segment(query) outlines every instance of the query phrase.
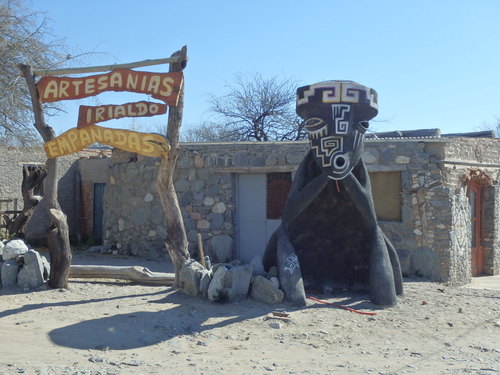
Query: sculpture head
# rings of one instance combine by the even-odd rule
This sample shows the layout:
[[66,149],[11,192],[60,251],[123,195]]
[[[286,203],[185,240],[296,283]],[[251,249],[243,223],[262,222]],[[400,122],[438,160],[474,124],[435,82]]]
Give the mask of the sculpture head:
[[309,139],[310,145],[319,166],[330,178],[336,180],[343,179],[359,162],[364,146],[364,134],[368,128],[368,121],[377,115],[378,111],[377,94],[375,90],[351,81],[343,81],[338,80],[322,82],[298,88],[297,95],[296,112],[304,120]]

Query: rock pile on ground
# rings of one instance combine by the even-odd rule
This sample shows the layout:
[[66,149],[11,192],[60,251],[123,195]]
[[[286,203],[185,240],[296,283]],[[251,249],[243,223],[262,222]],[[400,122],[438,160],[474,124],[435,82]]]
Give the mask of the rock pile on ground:
[[230,263],[221,263],[215,264],[208,269],[194,259],[190,259],[185,262],[178,276],[179,287],[183,293],[193,296],[201,296],[215,302],[238,302],[250,297],[258,301],[270,304],[282,303],[284,295],[283,292],[279,287],[279,282],[277,276],[277,270],[274,266],[267,274],[264,270],[261,259],[257,257],[249,264],[245,264],[237,260]]
[[29,247],[22,239],[14,239],[5,243],[0,240],[0,286],[3,288],[14,287],[18,286],[24,290],[30,290],[37,289],[45,283],[50,274],[50,265],[45,257]]

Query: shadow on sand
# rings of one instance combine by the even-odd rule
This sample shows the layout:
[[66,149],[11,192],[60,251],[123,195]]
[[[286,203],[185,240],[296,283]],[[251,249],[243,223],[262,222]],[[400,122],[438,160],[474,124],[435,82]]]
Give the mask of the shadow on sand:
[[[149,303],[167,304],[175,306],[166,310],[156,311],[142,311],[125,314],[121,314],[88,320],[51,331],[48,335],[54,343],[58,345],[78,349],[93,349],[101,347],[106,347],[112,350],[122,350],[133,349],[153,345],[187,335],[195,342],[199,340],[193,335],[246,320],[266,316],[270,311],[280,310],[295,311],[303,309],[330,308],[337,308],[331,306],[315,303],[303,308],[293,308],[287,305],[267,305],[248,299],[239,303],[222,304],[214,303],[204,299],[186,296],[178,292],[172,292],[165,297]],[[371,311],[378,310],[375,306],[366,301],[366,295],[356,295],[349,298],[336,299],[336,303],[348,305],[352,308]],[[315,295],[319,298],[331,298],[332,296]]]

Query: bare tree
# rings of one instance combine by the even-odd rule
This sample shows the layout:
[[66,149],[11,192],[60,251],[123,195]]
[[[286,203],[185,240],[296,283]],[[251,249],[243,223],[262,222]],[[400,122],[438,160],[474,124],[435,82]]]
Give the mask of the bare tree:
[[232,142],[249,141],[246,137],[223,124],[211,122],[204,122],[197,126],[186,130],[182,134],[180,139],[184,142]]
[[500,138],[500,117],[496,116],[494,122],[488,122],[484,121],[481,127],[482,130],[491,131],[493,131],[495,135],[496,138]]
[[40,142],[40,138],[33,126],[33,117],[29,92],[24,82],[19,82],[19,71],[16,64],[29,62],[34,67],[50,68],[60,64],[72,58],[67,52],[62,41],[54,37],[50,32],[47,20],[38,13],[25,8],[21,0],[0,0],[0,143],[6,144],[29,145]]
[[203,124],[187,132],[182,140],[211,141],[282,141],[303,139],[306,133],[301,120],[295,113],[295,91],[298,84],[290,79],[266,78],[257,73],[256,74],[236,75],[234,83],[227,86],[227,94],[221,96],[209,95],[210,110],[215,116],[214,120]]

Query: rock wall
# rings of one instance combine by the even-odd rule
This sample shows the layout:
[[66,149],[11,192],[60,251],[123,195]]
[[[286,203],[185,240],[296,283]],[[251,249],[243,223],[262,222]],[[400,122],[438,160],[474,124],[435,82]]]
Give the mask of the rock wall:
[[[31,147],[27,148],[21,147],[0,146],[0,172],[0,199],[7,199],[18,198],[18,210],[23,209],[23,201],[21,193],[22,173],[23,165],[28,164],[45,164],[46,160],[46,156],[43,148]],[[75,175],[77,168],[75,161],[82,155],[78,154],[74,154],[59,158],[58,177],[59,175],[58,194],[59,202],[63,211],[68,217],[68,223],[71,235],[77,232],[77,223],[75,211]],[[45,240],[45,232],[47,218],[44,212],[44,202],[42,200],[34,212],[32,217],[25,227],[25,232],[27,240],[31,243],[42,242]]]
[[364,157],[369,171],[378,171],[399,172],[401,176],[401,221],[380,221],[380,225],[398,251],[404,275],[416,275],[425,277],[435,280],[447,280],[450,240],[449,235],[452,217],[450,206],[449,190],[443,183],[443,176],[438,162],[444,154],[444,144],[441,139],[433,140],[389,140],[367,141]]
[[[366,141],[363,158],[370,172],[389,172],[401,174],[401,221],[380,221],[380,225],[394,244],[399,254],[404,274],[424,276],[433,280],[461,284],[468,282],[471,276],[470,265],[470,211],[466,188],[461,177],[468,171],[478,168],[491,177],[492,185],[485,189],[485,232],[484,243],[487,248],[487,273],[499,274],[499,215],[500,209],[499,174],[500,140],[463,138],[421,138],[417,139],[382,139]],[[197,252],[197,235],[201,232],[205,250],[215,261],[226,261],[234,256],[237,232],[236,211],[236,175],[242,173],[260,173],[294,171],[308,150],[307,142],[286,143],[183,144],[174,178],[192,254]],[[105,197],[105,244],[118,247],[120,251],[150,257],[163,253],[166,223],[156,190],[158,160],[115,151]]]
[[500,139],[476,139],[460,138],[446,144],[443,166],[443,174],[453,200],[452,213],[454,219],[452,233],[452,240],[449,251],[452,255],[450,269],[450,282],[458,284],[470,283],[471,273],[471,237],[470,218],[471,214],[467,196],[467,182],[463,179],[472,171],[478,171],[486,177],[488,181],[483,180],[483,195],[482,218],[484,223],[482,241],[485,253],[485,274],[500,274],[500,187],[499,183],[500,177]]
[[[265,143],[183,144],[181,150],[174,175],[174,183],[182,212],[189,242],[189,249],[192,254],[197,253],[197,235],[201,233],[205,252],[215,261],[226,261],[232,259],[235,249],[236,224],[234,219],[236,186],[234,173],[245,173],[281,170],[295,170],[308,148],[307,143],[303,142],[288,143]],[[105,191],[105,245],[117,247],[121,252],[151,257],[164,253],[164,241],[167,225],[159,199],[156,184],[159,163],[159,159],[143,157],[115,150],[113,155],[111,171],[108,184]]]
[[498,181],[493,185],[485,188],[484,201],[484,223],[485,221],[483,244],[485,247],[485,273],[491,275],[496,275],[500,274],[500,184]]

